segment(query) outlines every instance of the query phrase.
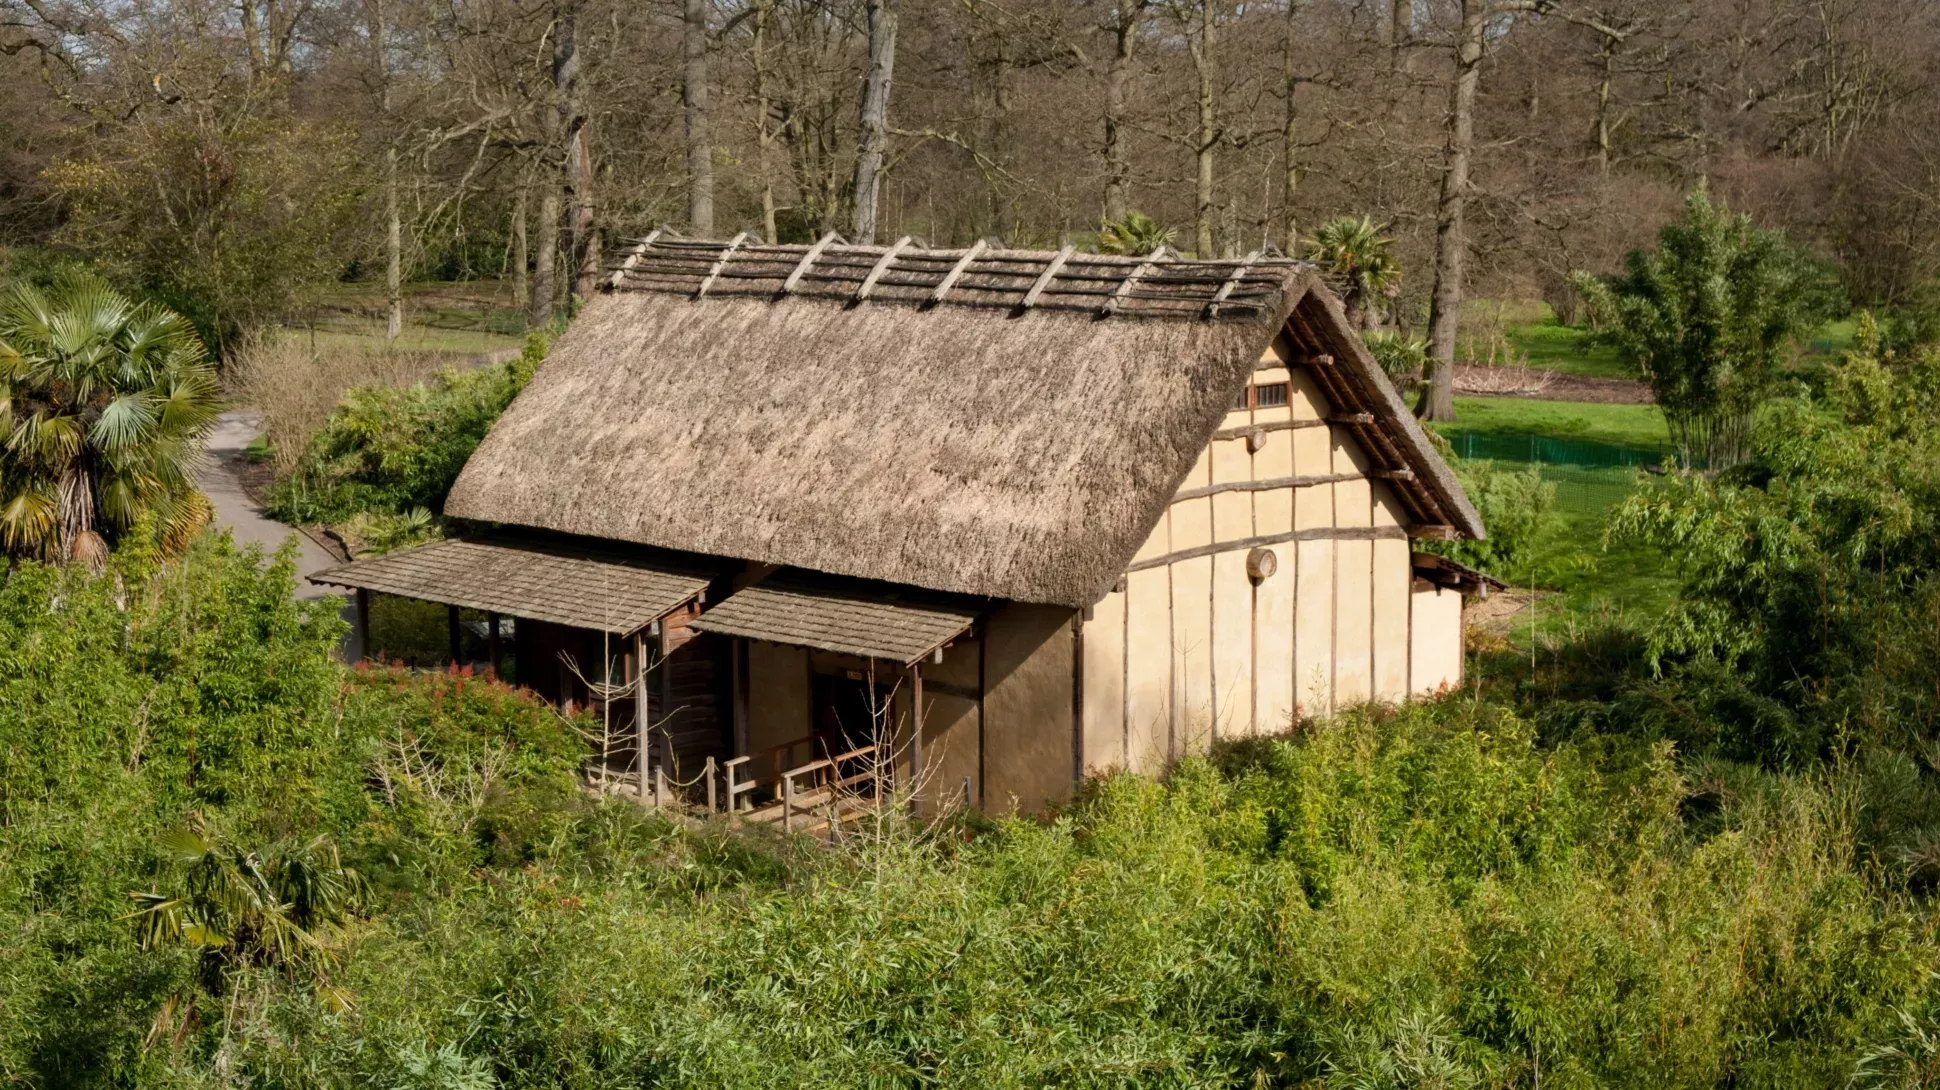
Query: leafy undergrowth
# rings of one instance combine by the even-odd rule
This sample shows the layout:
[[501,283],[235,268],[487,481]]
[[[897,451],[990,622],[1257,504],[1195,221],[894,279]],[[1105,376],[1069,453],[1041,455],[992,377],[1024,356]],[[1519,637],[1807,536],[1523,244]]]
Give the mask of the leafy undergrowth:
[[[1365,709],[1179,765],[1162,784],[1123,775],[1093,781],[1063,813],[912,828],[892,818],[834,850],[713,826],[682,828],[628,804],[586,800],[567,775],[580,749],[570,725],[528,698],[484,679],[338,668],[328,655],[342,628],[329,605],[291,602],[288,557],[259,573],[256,556],[212,540],[167,572],[125,557],[109,579],[21,567],[0,588],[0,1081],[23,1086],[1114,1086],[1507,1087],[1543,1085],[1673,1087],[1840,1085],[1865,1063],[1886,1078],[1919,1061],[1940,954],[1931,899],[1871,847],[1878,787],[1904,771],[1847,761],[1786,774],[1716,763],[1684,768],[1666,743],[1613,731],[1542,740],[1535,721],[1469,692],[1399,711]],[[175,905],[182,927],[138,930],[129,893]],[[289,904],[238,902],[216,878],[234,872]],[[301,920],[316,943],[270,941]]]
[[[311,437],[292,471],[275,483],[267,494],[266,511],[273,518],[296,523],[347,523],[356,518],[410,518],[420,511],[436,515],[460,470],[496,420],[531,377],[548,349],[545,337],[534,334],[520,359],[463,371],[447,371],[431,382],[405,386],[365,386],[349,389],[322,428]],[[398,527],[384,526],[380,535],[396,536]]]

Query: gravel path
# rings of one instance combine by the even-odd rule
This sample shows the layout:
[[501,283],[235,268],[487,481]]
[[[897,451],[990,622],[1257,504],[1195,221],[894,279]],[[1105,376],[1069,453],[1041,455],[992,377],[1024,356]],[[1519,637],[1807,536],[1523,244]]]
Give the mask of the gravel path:
[[260,417],[252,413],[234,410],[222,413],[207,442],[207,459],[196,480],[214,507],[216,524],[231,530],[237,544],[258,543],[267,551],[274,551],[288,536],[295,535],[301,545],[297,566],[298,583],[295,593],[298,598],[317,598],[329,591],[302,578],[310,573],[338,565],[340,561],[312,539],[288,525],[268,519],[244,491],[241,478],[242,450],[261,433]]

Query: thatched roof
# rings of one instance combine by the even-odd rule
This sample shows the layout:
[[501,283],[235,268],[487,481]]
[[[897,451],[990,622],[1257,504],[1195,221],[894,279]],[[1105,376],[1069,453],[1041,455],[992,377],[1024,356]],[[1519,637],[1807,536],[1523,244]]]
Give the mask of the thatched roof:
[[1276,333],[1290,327],[1300,350],[1333,358],[1330,393],[1346,411],[1369,413],[1368,450],[1377,465],[1403,471],[1395,486],[1417,521],[1478,537],[1482,527],[1446,469],[1308,267],[1279,257],[1199,262],[1164,254],[1148,259],[982,248],[940,251],[910,246],[770,246],[660,238],[634,246],[469,462],[445,505],[448,514],[983,596],[1079,606],[1101,598],[1139,547]]

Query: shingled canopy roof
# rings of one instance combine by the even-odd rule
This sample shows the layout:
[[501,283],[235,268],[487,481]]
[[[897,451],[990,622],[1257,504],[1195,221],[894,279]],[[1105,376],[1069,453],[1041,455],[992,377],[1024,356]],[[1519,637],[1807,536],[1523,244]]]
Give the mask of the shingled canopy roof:
[[692,622],[695,629],[891,661],[903,666],[912,664],[966,632],[986,606],[974,599],[904,589],[895,586],[789,570],[733,594]]
[[1274,255],[1192,261],[1167,251],[1141,258],[977,246],[939,251],[905,241],[864,247],[828,238],[811,246],[684,240],[660,231],[623,251],[608,280],[468,463],[446,502],[447,514],[996,598],[1078,606],[1100,599],[1150,531],[1274,337],[1285,330],[1338,410],[1367,417],[1353,426],[1421,532],[1481,536],[1483,528],[1457,483],[1309,266]]
[[534,534],[498,533],[474,539],[440,541],[318,572],[309,577],[313,583],[350,587],[622,635],[635,633],[698,596],[709,585],[709,575],[687,564],[671,562],[643,548],[561,540]]

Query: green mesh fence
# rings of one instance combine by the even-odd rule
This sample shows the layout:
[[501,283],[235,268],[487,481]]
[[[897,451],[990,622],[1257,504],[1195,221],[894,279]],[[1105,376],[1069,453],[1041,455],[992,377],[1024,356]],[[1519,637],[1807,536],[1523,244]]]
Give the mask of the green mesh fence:
[[1667,447],[1560,440],[1534,435],[1457,433],[1447,437],[1457,458],[1494,461],[1508,468],[1524,465],[1535,466],[1544,480],[1556,485],[1558,509],[1599,514],[1634,492],[1640,471],[1666,463],[1674,453]]

